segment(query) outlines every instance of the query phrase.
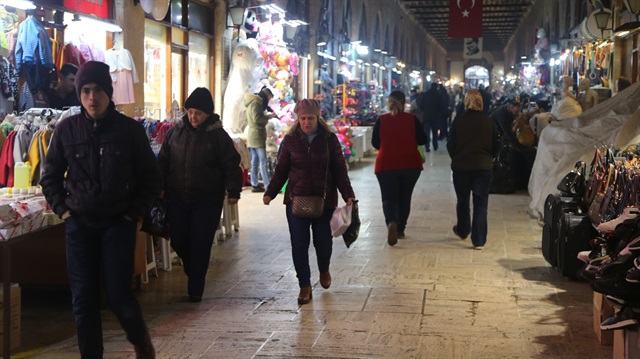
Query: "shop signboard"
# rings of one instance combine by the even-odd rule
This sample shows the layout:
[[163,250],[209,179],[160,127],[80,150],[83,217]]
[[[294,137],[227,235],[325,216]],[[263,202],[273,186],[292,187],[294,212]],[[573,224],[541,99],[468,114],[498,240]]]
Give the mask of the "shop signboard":
[[85,14],[91,14],[104,19],[109,19],[109,11],[111,4],[111,0],[64,0],[64,7],[70,10]]

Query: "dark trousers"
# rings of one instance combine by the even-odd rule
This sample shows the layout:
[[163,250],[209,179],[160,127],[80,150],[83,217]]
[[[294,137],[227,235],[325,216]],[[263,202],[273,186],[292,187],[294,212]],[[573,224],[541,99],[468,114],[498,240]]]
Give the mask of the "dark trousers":
[[73,313],[76,323],[79,348],[83,359],[98,359],[103,357],[103,342],[100,310],[101,306],[100,284],[104,285],[108,307],[114,312],[126,334],[129,341],[134,345],[142,343],[147,330],[139,304],[132,291],[137,224],[123,218],[107,227],[99,228],[88,227],[77,218],[73,216],[66,220],[66,251],[70,288],[72,293]]
[[438,131],[439,127],[437,119],[433,121],[424,121],[423,126],[424,126],[424,130],[427,137],[426,149],[428,150],[430,141],[432,141],[433,149],[437,151],[438,147]]
[[[487,218],[489,193],[491,185],[492,175],[492,170],[480,170],[476,171],[453,171],[453,183],[457,198],[456,213],[457,211],[457,233],[465,238],[471,232],[471,239],[474,246],[484,246],[486,242],[488,229]],[[471,193],[473,198],[473,221],[471,221],[470,206],[470,197]]]
[[443,114],[441,118],[439,128],[440,126],[439,140],[443,140],[447,139],[448,135],[449,121],[450,112],[447,109]]
[[188,278],[188,296],[203,296],[205,280],[208,269],[215,232],[219,223],[223,206],[223,200],[210,200],[192,203],[187,203],[173,199],[169,203],[170,242],[172,247],[181,259],[184,266],[184,271]]
[[311,240],[310,227],[313,234],[313,244],[316,251],[317,263],[320,272],[325,272],[329,271],[330,263],[332,252],[333,238],[331,233],[330,222],[333,213],[333,209],[326,209],[321,217],[313,219],[301,218],[292,214],[291,209],[291,205],[286,205],[286,212],[291,240],[293,260],[300,288],[311,287],[310,279],[311,275],[309,260],[309,248]]
[[421,171],[418,169],[406,169],[402,170],[395,170],[381,171],[376,174],[381,189],[382,205],[386,225],[394,221],[397,225],[397,229],[398,233],[404,233],[410,212],[412,193]]

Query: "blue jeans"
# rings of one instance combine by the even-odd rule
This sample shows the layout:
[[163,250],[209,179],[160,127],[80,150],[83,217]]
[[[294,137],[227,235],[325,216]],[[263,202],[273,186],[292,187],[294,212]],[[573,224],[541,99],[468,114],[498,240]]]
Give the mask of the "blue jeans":
[[208,269],[215,233],[220,220],[223,206],[223,200],[210,200],[192,203],[187,203],[172,199],[169,204],[168,211],[170,230],[170,242],[172,247],[182,260],[185,273],[188,277],[188,296],[203,296],[205,280]]
[[[457,214],[457,233],[465,238],[471,232],[471,240],[474,246],[484,246],[486,242],[488,229],[487,218],[489,193],[492,179],[492,170],[479,170],[477,171],[453,171],[453,183],[457,198],[456,212]],[[470,206],[470,196],[471,192],[473,197],[473,220],[471,223]]]
[[107,227],[99,228],[86,227],[80,219],[72,215],[65,221],[66,231],[66,248],[69,282],[72,295],[73,314],[76,322],[78,341],[81,357],[89,359],[103,358],[103,342],[100,310],[101,306],[101,282],[104,287],[108,306],[114,312],[131,343],[135,345],[142,343],[147,330],[139,304],[133,293],[131,285],[134,271],[134,264],[137,224],[122,218]]
[[410,212],[412,193],[421,171],[418,169],[406,169],[402,170],[395,170],[381,171],[376,174],[380,186],[383,210],[386,225],[392,222],[396,222],[398,233],[404,233]]
[[436,120],[432,122],[428,121],[424,121],[423,125],[425,133],[427,137],[426,148],[428,151],[429,147],[430,138],[431,139],[434,151],[438,151],[438,136],[439,122],[440,121]]
[[251,155],[251,171],[250,175],[251,179],[251,185],[256,188],[259,184],[258,175],[258,164],[259,166],[260,174],[262,178],[265,189],[268,187],[270,180],[267,170],[268,161],[267,159],[266,148],[249,148]]
[[331,233],[330,222],[333,213],[333,209],[326,209],[321,217],[313,219],[301,218],[292,214],[290,204],[286,206],[286,212],[291,240],[293,260],[300,288],[311,287],[310,279],[311,275],[309,260],[309,248],[311,239],[310,230],[310,226],[313,233],[313,243],[316,253],[318,268],[320,272],[328,272],[332,253],[333,238]]

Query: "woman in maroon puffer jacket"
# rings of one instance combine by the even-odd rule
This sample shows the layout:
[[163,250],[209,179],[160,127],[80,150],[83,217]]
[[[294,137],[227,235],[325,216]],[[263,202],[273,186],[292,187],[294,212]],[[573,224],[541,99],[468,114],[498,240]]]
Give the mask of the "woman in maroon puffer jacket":
[[[272,179],[263,198],[264,205],[268,205],[277,194],[288,179],[288,183],[284,197],[284,201],[291,239],[293,259],[300,287],[298,304],[307,304],[312,298],[311,289],[309,257],[308,252],[311,238],[309,228],[313,230],[313,243],[315,248],[320,274],[320,282],[323,288],[328,289],[331,283],[331,276],[329,270],[333,242],[330,224],[330,219],[338,203],[337,189],[339,189],[345,202],[350,205],[356,199],[348,177],[346,163],[337,137],[320,117],[320,105],[316,100],[304,99],[297,103],[294,111],[298,118],[291,130],[285,137],[281,145],[279,159]],[[326,194],[323,214],[318,218],[311,219],[298,217],[293,214],[291,208],[292,196],[322,196]]]

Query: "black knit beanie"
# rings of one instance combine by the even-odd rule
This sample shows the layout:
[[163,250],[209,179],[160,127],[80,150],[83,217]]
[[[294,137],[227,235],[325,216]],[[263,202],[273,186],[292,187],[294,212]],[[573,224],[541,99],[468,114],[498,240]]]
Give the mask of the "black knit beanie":
[[111,100],[113,93],[112,79],[109,70],[109,66],[103,62],[93,61],[89,61],[80,67],[77,73],[75,82],[77,94],[80,99],[81,95],[81,90],[83,86],[89,83],[94,83],[100,87],[105,91]]
[[185,102],[184,107],[187,109],[192,108],[197,109],[208,114],[212,114],[214,110],[214,104],[212,99],[212,95],[209,90],[203,87],[199,87],[194,90]]

